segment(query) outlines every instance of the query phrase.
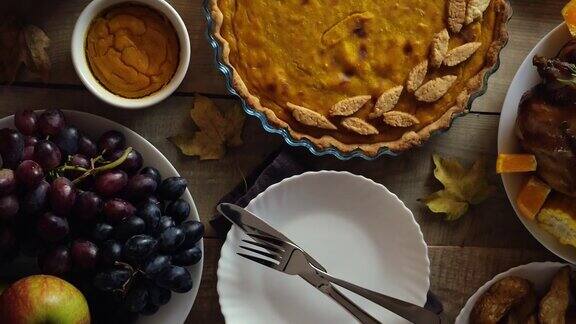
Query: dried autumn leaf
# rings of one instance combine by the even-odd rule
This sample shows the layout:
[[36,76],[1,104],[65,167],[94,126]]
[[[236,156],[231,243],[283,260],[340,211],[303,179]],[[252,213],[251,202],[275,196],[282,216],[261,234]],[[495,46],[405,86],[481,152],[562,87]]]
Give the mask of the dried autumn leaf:
[[50,40],[43,30],[33,25],[29,25],[23,28],[23,33],[27,49],[26,65],[30,71],[40,76],[43,81],[47,81],[48,80],[51,64],[47,51],[50,45]]
[[[464,209],[462,204],[473,205],[481,203],[485,200],[494,192],[495,188],[489,184],[486,178],[485,164],[483,160],[476,161],[469,170],[465,168],[455,159],[449,158],[443,158],[436,154],[432,156],[435,165],[434,176],[444,185],[444,190],[437,192],[422,200],[433,212],[445,213],[448,215],[447,219],[452,220],[456,219],[463,215],[468,208]],[[447,211],[436,211],[443,209]],[[465,212],[460,214],[461,210]]]
[[183,154],[190,156],[199,156],[201,160],[214,160],[222,158],[226,152],[226,147],[235,147],[243,144],[241,135],[245,119],[245,116],[239,106],[234,106],[226,110],[222,113],[212,100],[202,96],[197,96],[194,102],[194,106],[190,113],[191,118],[200,130],[192,134],[179,134],[168,139],[179,148]]

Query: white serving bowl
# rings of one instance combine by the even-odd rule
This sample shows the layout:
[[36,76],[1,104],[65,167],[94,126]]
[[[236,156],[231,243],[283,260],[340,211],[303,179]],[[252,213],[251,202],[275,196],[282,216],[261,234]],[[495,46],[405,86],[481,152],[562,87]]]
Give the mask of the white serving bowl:
[[558,270],[568,264],[553,262],[536,262],[516,267],[497,275],[477,290],[468,300],[456,319],[454,324],[465,324],[469,323],[469,316],[474,306],[482,295],[485,292],[495,283],[501,279],[511,276],[517,276],[528,280],[532,282],[537,292],[541,295],[545,293],[549,288],[552,279]]
[[[179,176],[177,171],[163,154],[144,138],[130,129],[117,123],[101,117],[87,113],[74,111],[69,111],[65,110],[64,113],[67,123],[76,127],[95,140],[104,132],[108,130],[117,130],[121,132],[125,135],[127,145],[137,150],[141,153],[146,166],[153,166],[159,170],[163,178]],[[147,324],[168,323],[173,324],[184,323],[192,307],[200,285],[204,257],[200,262],[188,268],[193,278],[194,286],[190,292],[183,294],[173,293],[170,302],[166,305],[161,307],[159,311],[152,316],[141,316],[137,322],[139,324]],[[191,206],[190,220],[195,220],[199,221],[199,215],[192,197],[188,189],[181,198],[186,200]],[[14,128],[14,120],[13,115],[0,120],[0,129],[5,127]],[[198,244],[204,254],[203,244],[202,240]],[[36,262],[24,262],[32,265]]]
[[[71,46],[71,54],[74,67],[79,77],[88,90],[102,100],[109,104],[120,108],[131,109],[138,109],[148,107],[158,103],[165,99],[169,96],[176,90],[183,80],[188,69],[191,49],[189,37],[185,24],[175,9],[167,2],[163,0],[94,0],[87,5],[78,18],[73,31]],[[122,3],[135,3],[145,5],[157,10],[165,16],[171,22],[178,36],[180,48],[179,64],[175,73],[169,83],[157,91],[145,97],[132,99],[123,97],[115,94],[106,89],[94,76],[90,68],[86,56],[85,45],[87,33],[92,21],[108,8]]]
[[[519,153],[523,152],[515,132],[516,118],[520,101],[524,93],[542,81],[532,63],[533,57],[537,54],[549,57],[555,57],[560,50],[571,38],[566,25],[561,24],[545,36],[534,48],[523,61],[512,82],[503,105],[499,126],[498,141],[498,153]],[[516,198],[527,175],[522,173],[510,173],[508,174],[502,174],[502,180],[508,197],[518,217],[524,225],[535,238],[550,251],[567,261],[572,263],[576,263],[576,248],[566,245],[561,244],[557,239],[538,225],[536,221],[530,221],[520,215],[516,202]]]

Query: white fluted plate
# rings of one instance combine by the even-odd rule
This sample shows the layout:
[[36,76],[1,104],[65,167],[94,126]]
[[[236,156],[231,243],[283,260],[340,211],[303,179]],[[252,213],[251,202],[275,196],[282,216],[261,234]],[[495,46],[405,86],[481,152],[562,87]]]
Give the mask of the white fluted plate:
[[[429,262],[426,245],[419,227],[412,214],[398,198],[383,186],[363,177],[344,172],[323,171],[307,173],[287,179],[270,187],[249,203],[248,209],[281,231],[317,259],[330,273],[362,286],[420,305],[424,305],[429,287]],[[275,324],[290,323],[306,324],[331,323],[357,323],[354,319],[328,298],[298,277],[283,274],[237,256],[238,242],[246,236],[236,226],[229,232],[222,250],[218,268],[218,290],[221,308],[227,323]],[[343,292],[385,324],[408,322],[382,308],[351,293]]]

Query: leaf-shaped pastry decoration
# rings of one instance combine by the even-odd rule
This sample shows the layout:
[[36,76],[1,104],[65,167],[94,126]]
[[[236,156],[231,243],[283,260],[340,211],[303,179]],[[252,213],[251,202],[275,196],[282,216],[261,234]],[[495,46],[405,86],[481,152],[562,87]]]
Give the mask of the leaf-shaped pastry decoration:
[[368,95],[360,95],[362,96],[357,96],[345,99],[337,103],[330,109],[329,114],[332,116],[349,116],[355,113],[367,103],[372,97]]
[[448,51],[449,42],[450,38],[448,31],[445,29],[440,32],[434,35],[431,46],[430,55],[430,63],[433,68],[437,68],[441,66],[443,62]]
[[334,130],[338,128],[324,116],[314,111],[307,108],[290,103],[287,103],[287,106],[292,112],[293,117],[299,122],[305,125],[320,128]]
[[482,43],[478,42],[470,42],[454,48],[447,53],[443,61],[444,65],[449,66],[455,66],[469,59],[480,47]]
[[362,135],[374,135],[380,132],[373,126],[367,122],[359,118],[355,117],[348,117],[341,122],[342,126],[349,130]]
[[459,33],[463,26],[465,22],[466,18],[467,4],[467,0],[450,0],[448,8],[448,23],[450,30],[454,33]]
[[423,83],[428,72],[428,60],[424,60],[424,61],[415,66],[411,71],[408,76],[406,85],[409,92],[413,92],[417,90]]
[[374,111],[368,115],[369,118],[375,118],[379,117],[384,113],[393,109],[396,105],[400,97],[403,90],[403,86],[397,86],[387,90],[378,98],[377,102],[374,107]]
[[443,97],[456,81],[457,77],[453,75],[448,75],[446,76],[437,78],[427,82],[415,92],[415,96],[417,100],[424,102],[434,102],[438,100]]
[[414,125],[419,124],[419,120],[414,116],[408,113],[403,112],[399,111],[391,111],[383,114],[383,121],[388,125],[394,127],[403,127],[401,128],[409,127]]
[[466,11],[465,22],[466,26],[467,25],[481,18],[482,18],[484,12],[488,7],[490,3],[490,0],[469,0]]

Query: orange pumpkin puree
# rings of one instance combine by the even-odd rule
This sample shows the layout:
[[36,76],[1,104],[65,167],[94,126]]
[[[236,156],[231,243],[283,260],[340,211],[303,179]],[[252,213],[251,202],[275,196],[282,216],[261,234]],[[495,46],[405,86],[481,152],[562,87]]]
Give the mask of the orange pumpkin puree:
[[179,54],[180,48],[177,35],[172,25],[165,16],[153,9],[142,5],[124,4],[107,9],[101,16],[94,19],[88,31],[86,45],[86,55],[93,74],[104,87],[115,94],[128,98],[138,98],[147,96],[159,90],[171,80],[179,64]]

